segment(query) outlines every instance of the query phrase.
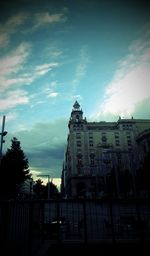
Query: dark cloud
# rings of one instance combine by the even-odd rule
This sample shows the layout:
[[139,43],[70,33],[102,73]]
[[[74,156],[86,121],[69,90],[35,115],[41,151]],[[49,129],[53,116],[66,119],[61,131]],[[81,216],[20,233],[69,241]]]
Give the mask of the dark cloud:
[[55,148],[51,149],[47,148],[43,149],[38,149],[34,151],[34,149],[32,149],[33,151],[29,153],[27,153],[30,159],[31,158],[39,158],[44,159],[44,158],[46,159],[47,157],[51,157],[55,159],[59,159],[62,160],[64,155],[64,149],[65,145],[62,145],[62,146]]
[[65,119],[55,120],[53,123],[38,123],[33,127],[29,130],[23,130],[13,134],[8,131],[8,135],[6,137],[6,142],[4,145],[4,150],[10,147],[12,138],[15,137],[21,142],[21,146],[27,158],[28,158],[30,167],[38,172],[47,172],[51,171],[53,177],[61,177],[61,173],[66,142],[67,142],[67,120]]

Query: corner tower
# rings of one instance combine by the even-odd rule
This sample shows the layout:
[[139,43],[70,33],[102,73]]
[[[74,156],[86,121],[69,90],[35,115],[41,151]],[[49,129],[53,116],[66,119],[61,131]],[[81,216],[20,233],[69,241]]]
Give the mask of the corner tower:
[[72,112],[71,113],[70,122],[68,123],[78,123],[83,121],[83,112],[81,108],[80,110],[80,106],[78,102],[76,100],[73,106]]

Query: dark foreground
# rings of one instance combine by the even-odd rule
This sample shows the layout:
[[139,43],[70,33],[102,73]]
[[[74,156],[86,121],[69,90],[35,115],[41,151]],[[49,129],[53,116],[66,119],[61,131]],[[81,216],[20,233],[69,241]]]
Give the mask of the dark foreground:
[[[105,256],[108,255],[120,256],[124,255],[128,256],[131,255],[135,256],[138,255],[142,256],[146,255],[150,255],[150,244],[148,243],[118,243],[114,244],[110,243],[103,243],[83,244],[73,244],[75,243],[69,244],[51,244],[47,243],[49,244],[43,244],[43,248],[34,253],[29,252],[27,256],[48,256],[55,255],[53,256],[62,255],[66,255],[64,256],[70,255],[74,255],[78,256],[82,254],[83,256],[88,255],[94,256],[95,255]],[[24,254],[20,253],[17,247],[17,250],[11,246],[11,250],[9,247],[4,249],[2,245],[1,248],[0,255],[3,256],[13,255],[16,256],[24,256]]]
[[116,244],[116,245],[104,243],[104,244],[98,243],[100,244],[79,244],[73,245],[75,244],[65,245],[66,244],[60,245],[53,245],[50,247],[48,249],[42,256],[59,255],[63,254],[64,255],[79,255],[82,253],[83,256],[88,255],[95,256],[92,254],[98,255],[102,255],[100,256],[107,255],[125,255],[127,256],[132,254],[133,255],[149,255],[150,251],[150,245],[146,244]]

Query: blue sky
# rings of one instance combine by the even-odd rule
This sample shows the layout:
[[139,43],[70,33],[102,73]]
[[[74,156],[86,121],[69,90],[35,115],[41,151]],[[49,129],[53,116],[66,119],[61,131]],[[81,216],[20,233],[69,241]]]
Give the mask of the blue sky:
[[74,101],[78,100],[87,119],[97,121],[103,120],[108,121],[117,121],[119,116],[141,118],[150,118],[150,92],[149,88],[150,74],[150,5],[147,1],[87,0],[62,0],[50,1],[26,0],[10,1],[4,0],[0,4],[0,122],[5,114],[6,122],[5,127],[8,132],[4,146],[3,151],[7,149],[13,136],[17,137],[21,141],[21,145],[29,161],[31,173],[35,174],[48,173],[53,178],[60,178],[68,131],[68,122]]

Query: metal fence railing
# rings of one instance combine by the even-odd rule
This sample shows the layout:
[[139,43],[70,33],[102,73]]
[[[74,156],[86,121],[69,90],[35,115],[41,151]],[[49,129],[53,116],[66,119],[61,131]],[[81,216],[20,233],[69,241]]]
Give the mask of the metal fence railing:
[[56,242],[61,243],[75,242],[76,243],[102,243],[107,241],[111,243],[130,242],[140,242],[145,243],[150,242],[150,202],[146,201],[135,201],[85,200],[77,200],[66,199],[62,200],[16,201],[6,201],[0,202],[0,242],[4,249],[11,248],[17,251],[18,255],[25,256],[30,255],[37,251],[46,239],[50,243]]

